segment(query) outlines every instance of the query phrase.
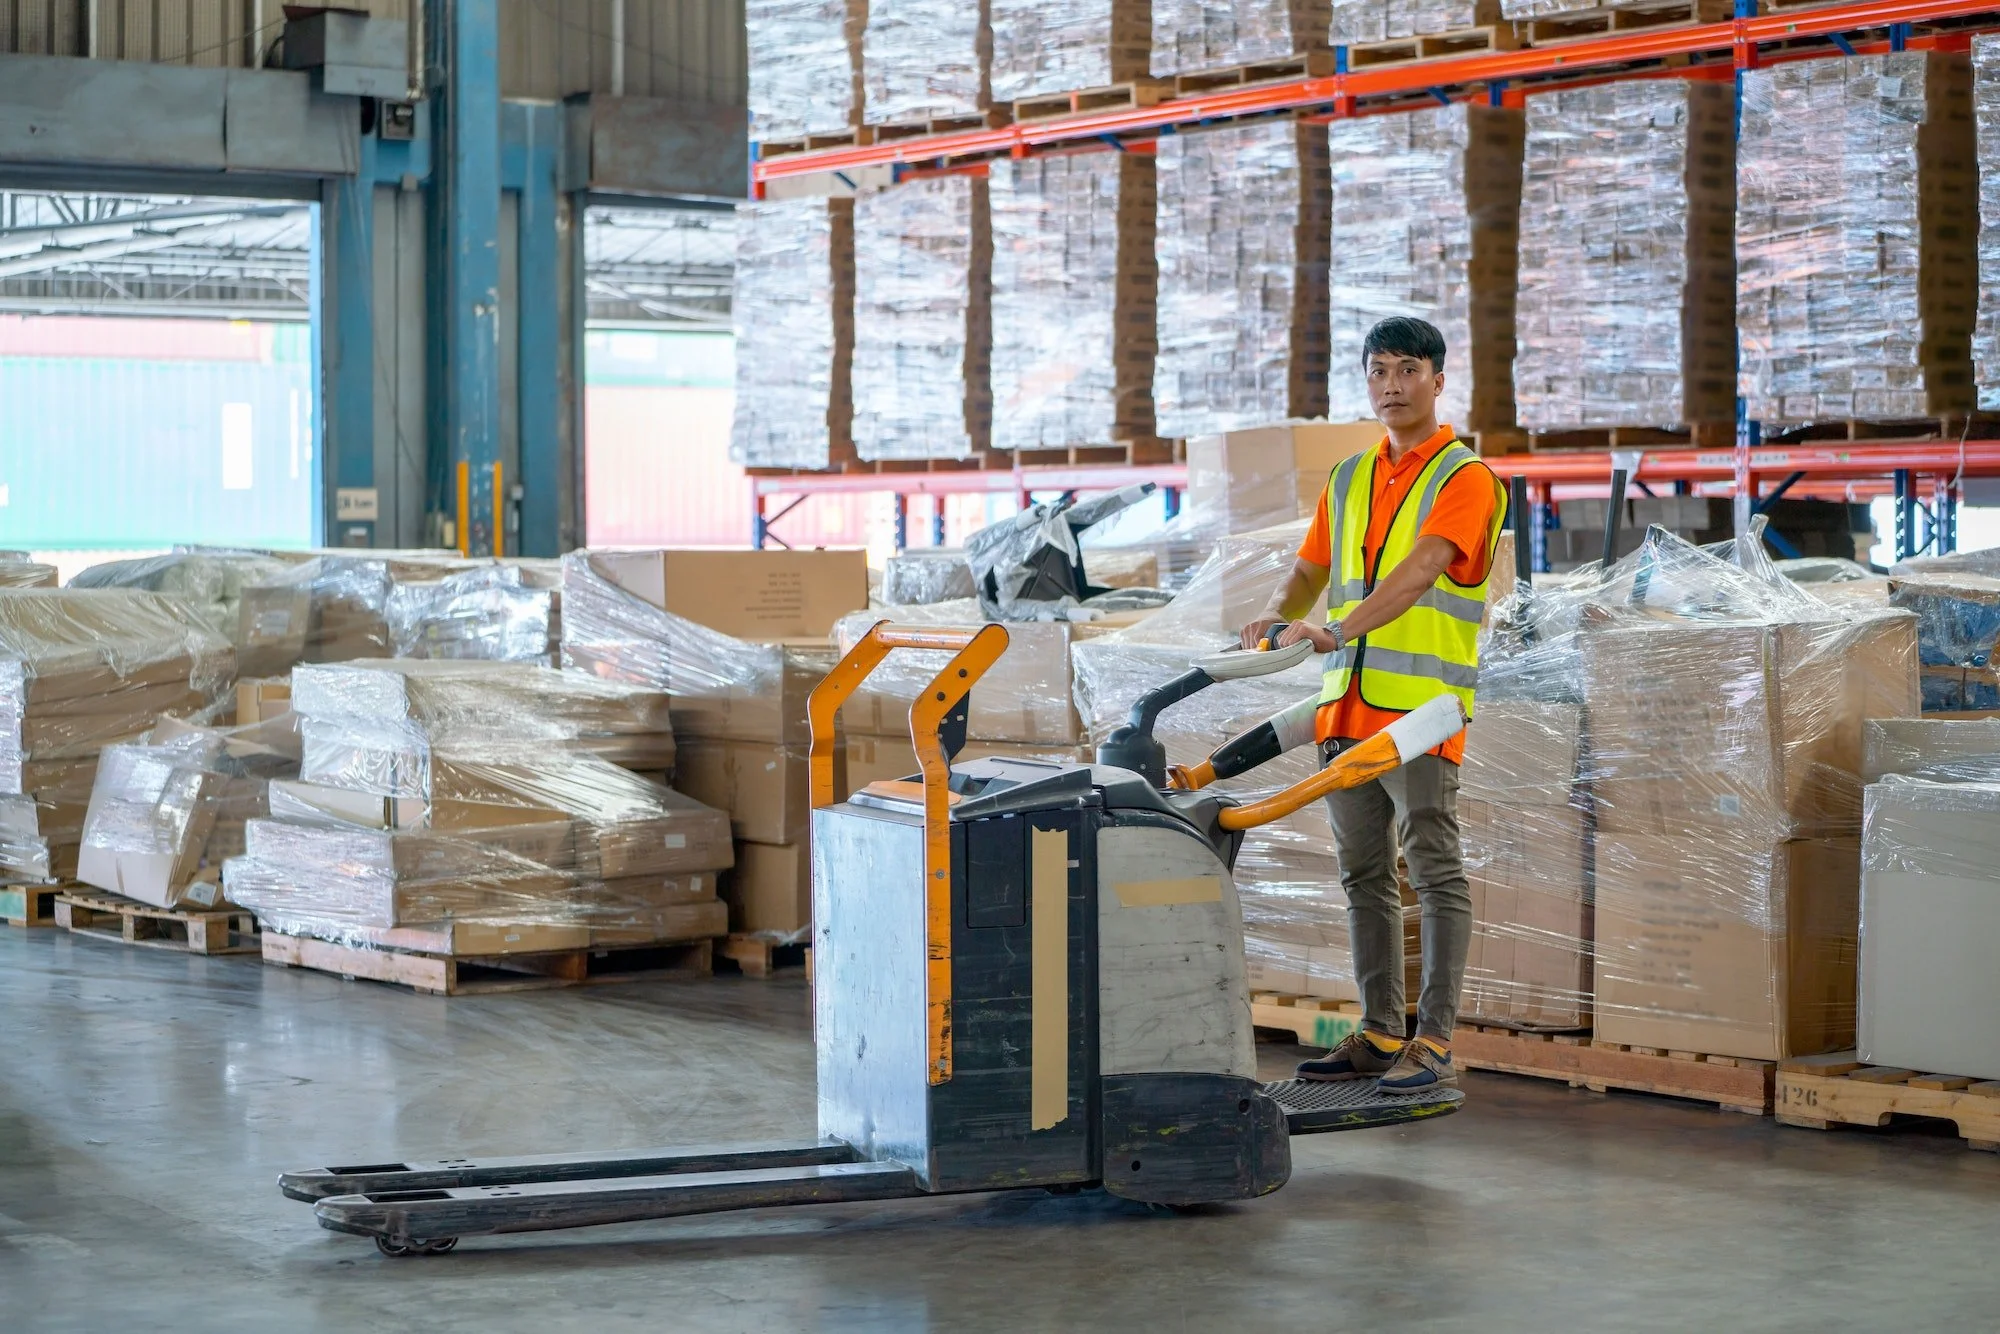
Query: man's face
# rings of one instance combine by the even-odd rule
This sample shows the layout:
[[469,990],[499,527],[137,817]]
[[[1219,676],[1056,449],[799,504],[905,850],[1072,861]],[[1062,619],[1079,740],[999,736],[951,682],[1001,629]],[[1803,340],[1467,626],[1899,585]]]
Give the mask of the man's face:
[[1371,407],[1380,421],[1390,428],[1413,426],[1426,421],[1433,412],[1436,399],[1444,384],[1443,373],[1433,369],[1430,359],[1391,353],[1370,354],[1365,370]]

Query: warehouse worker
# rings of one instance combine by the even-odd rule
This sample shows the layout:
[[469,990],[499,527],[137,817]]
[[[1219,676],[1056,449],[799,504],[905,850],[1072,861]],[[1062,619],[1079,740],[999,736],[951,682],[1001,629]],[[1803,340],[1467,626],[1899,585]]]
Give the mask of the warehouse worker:
[[[1470,717],[1477,671],[1477,638],[1490,568],[1506,504],[1496,475],[1436,419],[1435,401],[1444,384],[1445,344],[1439,330],[1422,320],[1398,317],[1375,324],[1364,341],[1362,360],[1372,407],[1388,433],[1377,447],[1346,459],[1333,471],[1292,571],[1261,617],[1242,629],[1243,645],[1253,648],[1278,621],[1290,622],[1278,646],[1309,639],[1326,657],[1316,729],[1322,764],[1440,694],[1457,695]],[[1348,900],[1353,963],[1364,1005],[1364,1026],[1325,1056],[1299,1065],[1300,1078],[1329,1081],[1375,1078],[1381,1091],[1414,1093],[1459,1082],[1449,1051],[1473,924],[1457,816],[1458,773],[1466,734],[1459,735],[1374,782],[1327,797],[1343,887]],[[1406,1042],[1402,920],[1391,819],[1421,905],[1423,968],[1416,1037]],[[1303,621],[1338,570],[1324,628]]]

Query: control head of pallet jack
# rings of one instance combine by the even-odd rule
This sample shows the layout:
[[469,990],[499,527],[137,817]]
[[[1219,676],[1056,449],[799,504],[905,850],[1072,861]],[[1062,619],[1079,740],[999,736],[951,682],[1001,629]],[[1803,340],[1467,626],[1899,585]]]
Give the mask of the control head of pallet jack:
[[1268,630],[1256,650],[1230,649],[1196,658],[1187,672],[1143,694],[1133,704],[1126,723],[1115,729],[1097,749],[1096,763],[1137,772],[1155,787],[1166,788],[1169,780],[1165,748],[1152,734],[1158,718],[1166,709],[1217,683],[1283,672],[1306,660],[1314,650],[1309,640],[1278,649],[1275,642],[1287,626],[1281,622]]

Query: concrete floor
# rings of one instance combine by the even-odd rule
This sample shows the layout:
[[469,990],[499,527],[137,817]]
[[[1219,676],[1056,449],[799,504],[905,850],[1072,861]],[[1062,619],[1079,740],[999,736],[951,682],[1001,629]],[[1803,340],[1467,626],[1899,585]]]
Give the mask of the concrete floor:
[[[2000,1305],[2000,1159],[1922,1131],[1815,1133],[1642,1094],[1599,1097],[1525,1079],[1471,1075],[1467,1112],[1424,1127],[1298,1140],[1292,1183],[1269,1199],[1185,1217],[1153,1212],[1102,1196],[1059,1199],[1036,1192],[725,1216],[467,1243],[447,1258],[385,1260],[364,1240],[324,1232],[272,1186],[279,1170],[327,1162],[810,1135],[814,1128],[807,996],[801,978],[634,985],[444,1001],[307,973],[0,929],[0,1327],[8,1330],[635,1329],[683,1331],[1206,1330],[1360,1328],[1774,1330],[1992,1328]],[[1295,1049],[1265,1046],[1268,1073],[1281,1074]]]

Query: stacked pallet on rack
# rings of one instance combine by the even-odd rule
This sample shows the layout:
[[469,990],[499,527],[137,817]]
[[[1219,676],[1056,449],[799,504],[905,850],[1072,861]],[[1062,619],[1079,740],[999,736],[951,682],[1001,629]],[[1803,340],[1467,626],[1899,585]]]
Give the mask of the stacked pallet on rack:
[[861,124],[862,95],[861,38],[867,8],[863,0],[747,0],[745,7],[748,86],[747,93],[750,134],[764,157],[788,150],[855,142],[855,128]]
[[121,589],[0,591],[0,887],[6,887],[9,921],[53,922],[52,884],[74,878],[94,779],[104,747],[136,739],[162,719],[201,716],[226,708],[234,678],[235,658],[227,642],[208,628],[191,606],[159,594]]
[[853,386],[855,451],[863,461],[965,460],[983,453],[990,444],[993,393],[990,380],[992,243],[986,179],[966,176],[947,176],[916,180],[859,197],[854,210],[855,257]]
[[1670,78],[1558,90],[1529,99],[1521,221],[1519,349],[1513,372],[1520,425],[1537,434],[1536,444],[1607,445],[1606,427],[1727,427],[1734,419],[1733,105],[1728,85]]
[[1153,396],[1159,433],[1170,438],[1209,435],[1288,419],[1326,416],[1328,342],[1330,173],[1326,134],[1316,127],[1278,119],[1162,138],[1158,154],[1158,347]]
[[1978,214],[1970,60],[1964,54],[1933,51],[1785,63],[1744,75],[1737,211],[1741,388],[1747,414],[1770,431],[1802,423],[1845,419],[1913,421],[1969,411],[1975,400],[1972,359]]
[[[263,920],[265,959],[367,977],[394,970],[374,953],[437,954],[396,934],[466,928],[505,963],[574,980],[588,955],[619,949],[682,946],[677,962],[706,961],[707,941],[726,929],[716,876],[731,863],[725,817],[623,766],[654,769],[672,765],[666,695],[577,673],[518,664],[382,660],[344,665],[301,666],[294,675],[294,704],[302,740],[301,779],[271,782],[268,816],[247,821],[245,854],[224,867],[225,896]],[[534,943],[525,950],[506,939],[511,931]],[[550,967],[544,955],[561,955],[571,961]]]
[[1396,0],[1332,0],[1331,43],[1346,49],[1348,69],[1353,70],[1448,56],[1512,49],[1516,44],[1514,25],[1502,21],[1503,0],[1419,0],[1413,4]]
[[1978,406],[1984,410],[2000,409],[2000,34],[1985,34],[1972,39],[1974,116],[1979,188],[1977,245],[1978,283],[1973,340],[1974,371]]
[[1398,114],[1336,121],[1329,128],[1332,171],[1331,251],[1340,259],[1331,269],[1331,348],[1328,417],[1339,422],[1373,417],[1359,355],[1366,332],[1377,320],[1396,315],[1423,317],[1441,329],[1447,349],[1447,375],[1438,415],[1487,452],[1504,452],[1514,429],[1513,376],[1524,117],[1516,110],[1463,104]]
[[1515,21],[1524,46],[1551,46],[1627,33],[1724,21],[1734,16],[1732,0],[1601,0],[1500,0],[1500,10],[1506,19]]
[[964,5],[942,0],[868,0],[861,49],[864,117],[879,142],[881,138],[1006,123],[1006,110],[994,104],[992,86],[993,33],[986,4]]
[[[736,840],[734,869],[723,885],[733,933],[768,943],[802,943],[810,933],[809,744],[806,697],[837,661],[828,639],[837,619],[869,605],[865,558],[862,552],[583,552],[565,557],[564,661],[569,667],[670,692],[679,756],[675,788],[728,813]],[[845,774],[845,741],[835,751],[837,780]]]
[[736,386],[730,458],[746,467],[821,469],[854,459],[852,365],[855,346],[853,200],[811,197],[742,205],[736,212],[736,257],[732,303],[736,344]]
[[993,238],[992,363],[993,449],[1061,461],[1155,462],[1169,457],[1156,435],[1152,396],[1156,340],[1155,171],[1150,157],[1113,153],[1038,157],[994,164],[990,185]]
[[1151,50],[1151,5],[1144,0],[989,0],[992,44],[991,85],[994,100],[1012,105],[1016,120],[1043,119],[1111,106],[1150,105],[1166,90],[1163,82],[1149,78]]
[[1330,14],[1329,0],[1249,0],[1226,6],[1195,0],[1153,0],[1151,11],[1152,47],[1151,66],[1154,76],[1175,78],[1181,95],[1209,89],[1331,72],[1331,59],[1315,59],[1327,55]]

